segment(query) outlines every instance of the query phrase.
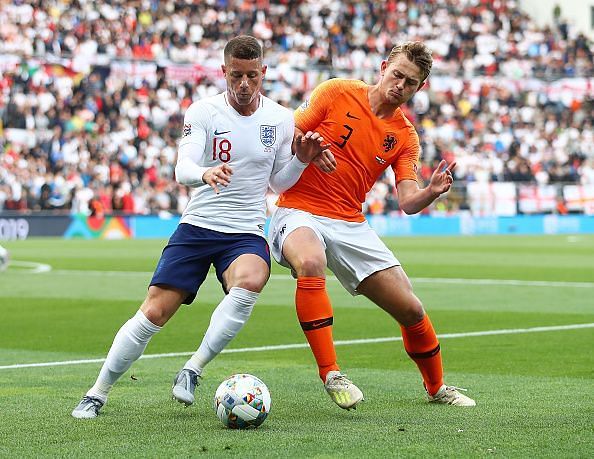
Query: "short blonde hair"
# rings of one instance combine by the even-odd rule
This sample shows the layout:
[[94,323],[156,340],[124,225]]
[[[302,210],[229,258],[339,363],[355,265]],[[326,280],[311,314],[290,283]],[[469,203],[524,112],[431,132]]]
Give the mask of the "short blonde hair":
[[389,55],[387,61],[389,63],[393,62],[398,54],[404,54],[407,58],[421,69],[421,83],[426,80],[430,73],[433,61],[431,50],[423,43],[418,41],[410,41],[394,46]]

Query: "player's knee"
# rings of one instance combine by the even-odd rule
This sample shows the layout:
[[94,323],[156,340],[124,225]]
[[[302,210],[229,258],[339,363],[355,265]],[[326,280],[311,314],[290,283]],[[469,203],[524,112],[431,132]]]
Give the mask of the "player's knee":
[[263,289],[267,282],[268,276],[256,275],[247,276],[240,279],[233,285],[228,288],[237,287],[253,292],[260,293]]
[[324,257],[314,256],[304,256],[299,258],[293,267],[299,277],[323,277],[325,274],[326,265],[326,261]]
[[414,297],[414,299],[408,302],[406,306],[400,312],[399,322],[405,326],[410,326],[420,322],[425,314],[422,304],[418,298]]
[[162,326],[166,323],[169,318],[165,311],[156,304],[149,302],[145,301],[142,306],[141,309],[146,318],[153,324],[158,326]]
[[161,289],[160,287],[150,286],[147,296],[140,309],[148,320],[152,323],[158,326],[163,326],[171,317],[175,312],[181,303],[182,299],[182,291]]

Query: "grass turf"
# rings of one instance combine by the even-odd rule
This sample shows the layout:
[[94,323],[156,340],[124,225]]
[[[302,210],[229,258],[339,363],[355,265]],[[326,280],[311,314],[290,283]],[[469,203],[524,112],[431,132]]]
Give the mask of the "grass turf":
[[[118,382],[99,418],[86,422],[70,418],[70,411],[95,379],[101,363],[25,368],[0,369],[0,456],[49,457],[97,456],[158,457],[472,457],[497,454],[507,457],[588,457],[594,452],[594,409],[590,395],[594,387],[594,331],[590,328],[585,329],[441,339],[447,383],[468,387],[479,406],[469,409],[428,405],[424,400],[418,374],[399,342],[358,343],[336,347],[340,364],[365,393],[367,401],[355,412],[340,411],[323,392],[309,349],[296,349],[222,354],[209,365],[195,405],[186,409],[170,400],[170,381],[188,357],[183,356],[142,359]],[[386,240],[406,269],[439,334],[594,323],[594,236],[514,237],[404,238]],[[118,328],[138,309],[164,241],[74,241],[34,239],[5,243],[16,263],[0,276],[0,307],[4,315],[0,339],[0,366],[104,357]],[[229,348],[304,343],[293,307],[294,280],[275,275],[262,294],[251,319]],[[264,425],[253,431],[230,431],[221,426],[210,405],[215,390],[221,380],[235,372],[252,372],[263,379],[272,392],[272,413]],[[222,292],[215,280],[209,277],[192,307],[184,307],[150,343],[146,354],[189,353],[196,348]],[[327,283],[335,307],[335,338],[339,341],[400,336],[397,325],[366,299],[347,295],[335,280]],[[556,286],[545,284],[449,283],[441,279],[508,279],[570,282]],[[32,274],[23,266],[24,261],[51,264],[52,272]],[[286,275],[287,271],[275,265],[273,273]]]

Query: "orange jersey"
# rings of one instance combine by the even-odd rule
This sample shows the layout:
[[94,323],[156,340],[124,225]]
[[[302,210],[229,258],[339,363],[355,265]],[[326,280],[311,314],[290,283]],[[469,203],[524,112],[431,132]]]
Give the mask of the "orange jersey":
[[337,161],[337,169],[328,175],[313,165],[308,166],[297,183],[291,188],[280,195],[277,206],[300,209],[313,214],[348,221],[363,222],[362,205],[368,192],[389,165],[393,168],[397,183],[403,180],[417,180],[417,166],[420,150],[419,140],[415,129],[398,107],[390,119],[380,119],[372,113],[368,98],[368,85],[359,80],[332,79],[321,84],[313,91],[310,98],[295,113],[295,125],[304,132],[317,131],[324,137]]

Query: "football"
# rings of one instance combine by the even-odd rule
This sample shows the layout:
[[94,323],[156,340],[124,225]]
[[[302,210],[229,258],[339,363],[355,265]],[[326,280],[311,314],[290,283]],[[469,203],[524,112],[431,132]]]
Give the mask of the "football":
[[9,263],[9,253],[4,247],[0,246],[0,271],[2,271],[6,269]]
[[230,377],[221,383],[215,392],[213,407],[220,421],[227,427],[233,429],[242,429],[255,428],[261,425],[267,417],[270,411],[271,405],[271,397],[268,388],[259,378],[249,374],[235,374]]

